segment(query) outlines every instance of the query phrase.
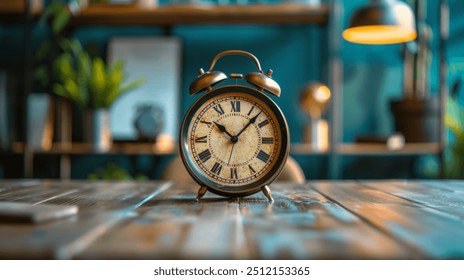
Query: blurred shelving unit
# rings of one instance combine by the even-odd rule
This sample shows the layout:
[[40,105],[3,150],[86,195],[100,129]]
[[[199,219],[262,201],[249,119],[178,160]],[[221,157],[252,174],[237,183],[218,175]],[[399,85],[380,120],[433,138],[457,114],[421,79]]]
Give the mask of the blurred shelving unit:
[[[392,155],[397,156],[401,156],[437,154],[441,151],[439,143],[413,143],[404,145],[402,148],[394,149],[390,149],[384,144],[350,143],[339,143],[337,146],[336,153],[341,156],[388,156]],[[328,154],[330,150],[313,150],[310,144],[293,144],[291,148],[291,153],[298,155],[321,155]]]
[[8,1],[4,0],[0,2],[0,23],[9,23],[13,22],[18,23],[24,22],[25,17],[36,17],[41,13],[43,5],[42,0],[14,0]]
[[[96,4],[90,5],[75,13],[69,26],[74,29],[87,26],[157,26],[165,28],[168,34],[173,26],[185,25],[193,26],[219,24],[230,25],[250,24],[259,25],[273,24],[278,25],[296,25],[303,24],[325,26],[329,25],[330,5],[310,5],[289,3],[271,4],[227,5],[185,5],[177,4],[167,5],[151,8],[141,8],[133,4]],[[119,148],[116,144],[108,153],[133,154],[154,154],[150,149],[139,144],[133,144],[132,148]],[[70,151],[53,147],[48,153],[72,155],[87,149],[73,145]],[[166,153],[157,154],[174,154],[178,151],[174,149]]]
[[[326,0],[322,5],[309,5],[292,3],[235,5],[167,5],[151,8],[141,8],[133,4],[91,4],[74,12],[70,24],[70,28],[75,29],[82,27],[101,26],[157,26],[165,28],[168,34],[171,27],[179,25],[187,25],[191,26],[217,24],[232,25],[247,24],[266,25],[264,24],[297,25],[306,24],[327,27],[328,40],[320,43],[325,45],[328,50],[328,85],[332,92],[332,102],[329,112],[329,146],[327,150],[318,151],[311,149],[311,144],[299,143],[292,143],[290,152],[295,155],[310,156],[328,156],[327,178],[338,179],[341,175],[341,168],[340,159],[344,156],[405,155],[439,154],[443,146],[437,143],[407,144],[402,148],[397,150],[389,150],[385,145],[373,144],[342,143],[343,128],[341,119],[343,99],[343,64],[341,59],[343,3],[337,0]],[[36,151],[28,149],[24,143],[13,143],[10,153],[21,154],[25,157],[24,172],[26,177],[33,177],[33,159],[35,154],[46,155],[55,155],[60,157],[60,179],[69,179],[71,175],[71,155],[102,154],[95,152],[88,146],[84,144],[65,142],[55,143],[49,151]],[[152,155],[156,156],[165,155],[173,155],[177,153],[176,148],[166,149],[160,149],[152,144],[144,144],[138,143],[124,144],[114,143],[111,149],[103,154]],[[30,9],[27,1],[14,1],[15,5],[1,1],[0,6],[0,12],[3,21],[3,15],[9,14],[17,16],[23,14],[25,10]],[[69,125],[62,121],[61,125],[63,130],[69,130]],[[36,15],[41,11],[36,8],[31,14]]]
[[199,25],[223,23],[228,24],[327,24],[329,15],[329,7],[325,5],[312,6],[314,5],[294,4],[260,4],[238,5],[166,5],[154,8],[141,8],[132,4],[93,4],[81,10],[73,19],[71,24],[75,26],[98,25],[117,25],[121,26],[136,25],[156,25],[160,26],[189,25],[197,24]]
[[[219,5],[167,5],[151,8],[141,8],[134,4],[92,4],[73,12],[70,28],[74,29],[86,26],[159,26],[167,29],[179,25],[194,25],[223,24],[227,25],[248,24],[279,24],[283,25],[300,24],[313,24],[325,26],[329,23],[330,5],[310,5],[285,3],[283,4]],[[82,143],[71,143],[66,136],[61,142],[53,144],[49,150],[32,150],[24,143],[13,143],[11,149],[5,153],[24,155],[24,173],[26,177],[33,177],[33,164],[35,155],[54,155],[60,158],[60,169],[59,174],[61,179],[69,179],[71,175],[71,156],[94,154],[114,155],[118,154],[133,155],[173,155],[177,153],[176,148],[160,148],[153,144],[131,143],[126,144],[114,143],[110,150],[103,153],[94,151],[90,146]],[[7,6],[13,13],[20,13],[29,7],[30,3],[25,1],[13,6]],[[69,132],[69,117],[67,121],[60,121],[60,130]],[[68,106],[62,113],[64,119],[70,114]],[[7,7],[3,2],[0,6],[0,15],[3,6]],[[33,14],[37,15],[41,13],[35,10]]]

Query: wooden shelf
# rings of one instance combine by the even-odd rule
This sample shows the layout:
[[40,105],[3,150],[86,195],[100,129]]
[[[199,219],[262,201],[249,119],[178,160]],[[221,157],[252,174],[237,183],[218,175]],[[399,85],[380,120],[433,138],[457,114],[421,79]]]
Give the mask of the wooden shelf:
[[134,5],[120,4],[94,4],[82,9],[79,13],[74,16],[71,22],[72,26],[93,25],[125,25],[154,25],[169,26],[181,24],[217,24],[221,23],[228,24],[246,23],[255,24],[298,24],[307,23],[324,24],[328,23],[329,9],[327,5],[317,5],[291,4],[287,3],[285,4],[266,4],[244,5],[166,5],[154,8],[140,8]]
[[338,153],[344,155],[419,155],[436,154],[440,152],[440,145],[437,143],[410,143],[406,144],[403,148],[394,150],[388,149],[386,145],[382,144],[364,144],[348,143],[344,143],[339,145],[338,149]]
[[[30,151],[36,154],[63,155],[75,155],[98,154],[106,155],[104,154],[114,155],[118,154],[135,155],[171,155],[177,153],[177,149],[174,147],[160,147],[159,145],[148,143],[113,143],[110,150],[105,152],[95,151],[90,144],[83,143],[61,144],[55,143],[50,150],[32,150]],[[5,152],[20,154],[27,152],[24,143],[14,143],[11,148],[11,151]]]
[[307,143],[292,143],[290,147],[290,153],[296,155],[324,155],[328,154],[328,150],[317,150],[313,149],[311,144]]
[[[350,155],[355,156],[360,155],[382,155],[386,156],[391,155],[419,155],[436,154],[441,151],[439,143],[412,143],[406,144],[403,148],[394,150],[389,149],[383,144],[367,144],[347,143],[343,143],[338,146],[336,150],[337,154],[344,155]],[[328,154],[330,151],[315,151],[311,149],[311,144],[291,144],[291,154],[308,155]]]
[[20,14],[25,12],[26,10],[26,0],[11,0],[9,1],[0,1],[0,14]]
[[28,6],[25,0],[12,0],[8,1],[4,0],[0,2],[0,22],[14,22],[25,17],[27,15],[37,16],[41,13],[43,6],[42,0],[31,0]]

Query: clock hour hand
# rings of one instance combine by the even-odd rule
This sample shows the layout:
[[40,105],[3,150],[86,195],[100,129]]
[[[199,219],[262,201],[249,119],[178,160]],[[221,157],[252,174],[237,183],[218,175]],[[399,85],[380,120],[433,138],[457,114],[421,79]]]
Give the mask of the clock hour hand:
[[246,129],[247,128],[252,124],[256,122],[257,117],[261,114],[262,111],[260,112],[249,120],[249,121],[243,128],[235,137],[237,137],[238,138]]
[[220,131],[226,134],[232,139],[233,137],[233,135],[232,135],[228,132],[224,126],[216,122],[213,123],[218,127],[218,128]]

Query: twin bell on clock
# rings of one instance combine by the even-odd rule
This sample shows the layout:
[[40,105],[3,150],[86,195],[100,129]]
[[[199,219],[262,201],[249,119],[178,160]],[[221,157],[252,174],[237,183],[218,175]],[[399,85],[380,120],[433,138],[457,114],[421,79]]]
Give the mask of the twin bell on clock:
[[[198,202],[207,191],[220,195],[230,197],[240,197],[250,195],[262,191],[269,201],[273,201],[269,185],[276,179],[285,165],[289,150],[289,136],[288,125],[282,112],[277,105],[267,94],[280,97],[280,86],[271,78],[272,70],[262,71],[259,60],[251,53],[239,50],[227,50],[219,53],[213,58],[207,71],[199,70],[200,75],[190,85],[190,95],[205,92],[189,109],[183,120],[180,131],[180,151],[183,162],[190,175],[200,186],[197,197]],[[217,86],[229,78],[221,71],[212,71],[216,63],[221,57],[233,55],[245,56],[252,59],[258,71],[245,74],[231,73],[228,77],[233,80],[242,79],[252,85],[248,86],[233,84]]]

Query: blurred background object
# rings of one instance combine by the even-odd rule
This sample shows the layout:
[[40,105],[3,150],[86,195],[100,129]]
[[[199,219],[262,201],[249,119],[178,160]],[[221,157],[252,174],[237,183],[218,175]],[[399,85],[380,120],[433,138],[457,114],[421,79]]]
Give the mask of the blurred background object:
[[323,118],[323,115],[327,110],[330,101],[331,95],[330,89],[325,85],[319,82],[311,82],[306,85],[301,92],[300,97],[300,108],[308,115],[309,119],[308,123],[305,125],[303,138],[305,143],[310,143],[312,149],[316,151],[327,151],[329,147],[329,128],[327,120]]
[[134,122],[134,125],[137,132],[138,137],[138,141],[143,141],[156,142],[157,137],[161,132],[163,127],[164,121],[164,113],[162,109],[158,106],[150,104],[143,104],[138,106]]
[[385,44],[402,43],[416,39],[415,17],[410,7],[405,3],[395,0],[370,0],[369,4],[360,8],[354,13],[350,19],[349,27],[343,31],[343,36],[345,40],[355,43],[366,44]]

